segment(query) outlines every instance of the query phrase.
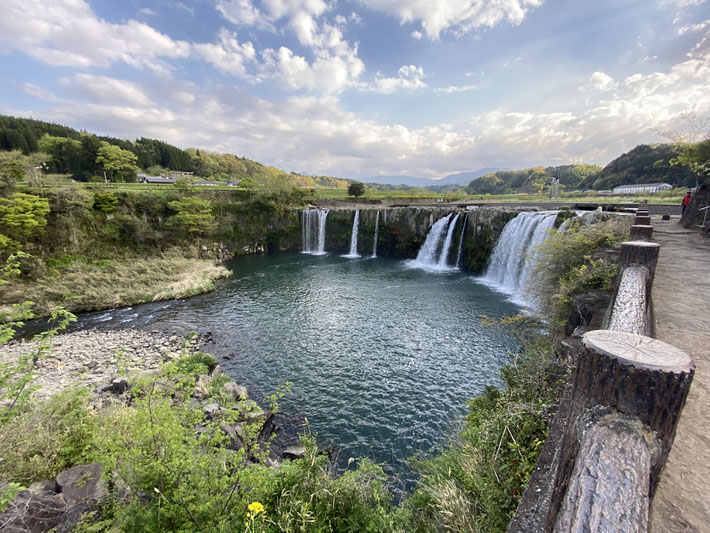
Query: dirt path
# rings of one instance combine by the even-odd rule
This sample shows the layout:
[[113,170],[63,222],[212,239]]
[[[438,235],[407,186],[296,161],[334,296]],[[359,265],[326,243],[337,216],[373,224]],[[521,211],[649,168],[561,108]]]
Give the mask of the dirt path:
[[679,225],[677,217],[670,221],[661,221],[659,217],[653,217],[654,240],[661,245],[659,259],[652,293],[657,338],[686,351],[696,364],[696,371],[685,408],[682,414],[672,450],[662,476],[651,510],[651,533],[680,532],[710,532],[710,241]]

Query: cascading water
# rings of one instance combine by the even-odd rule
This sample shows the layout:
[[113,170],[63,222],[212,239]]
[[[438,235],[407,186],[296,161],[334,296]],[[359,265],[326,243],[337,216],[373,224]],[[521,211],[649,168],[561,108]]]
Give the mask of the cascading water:
[[[443,271],[452,270],[446,264],[451,242],[451,238],[456,219],[452,222],[453,212],[434,223],[431,227],[428,233],[425,241],[418,253],[416,259],[404,262],[406,265],[413,268],[421,268],[426,270]],[[455,216],[458,218],[459,214]]]
[[516,303],[529,306],[535,303],[526,296],[528,282],[537,262],[535,251],[535,247],[544,242],[548,235],[549,230],[553,229],[557,213],[520,213],[506,225],[493,252],[486,275],[482,278],[483,282],[511,296]]
[[449,225],[448,229],[437,264],[439,268],[444,269],[447,267],[448,256],[454,231],[458,220],[460,216],[458,212]]
[[358,236],[359,220],[359,210],[356,210],[355,213],[353,223],[351,238],[350,250],[348,254],[344,255],[344,257],[352,258],[356,258],[360,257],[357,251]]
[[374,236],[373,249],[372,258],[376,258],[377,256],[377,243],[378,239],[379,227],[380,211],[377,211],[376,216],[375,231]]
[[457,255],[456,268],[460,270],[463,249],[464,243],[464,238],[467,226],[468,219],[470,214],[467,213],[464,220],[460,235]]
[[325,254],[325,242],[326,220],[329,210],[327,209],[310,209],[302,211],[302,231],[303,253],[308,253],[314,255],[321,255]]

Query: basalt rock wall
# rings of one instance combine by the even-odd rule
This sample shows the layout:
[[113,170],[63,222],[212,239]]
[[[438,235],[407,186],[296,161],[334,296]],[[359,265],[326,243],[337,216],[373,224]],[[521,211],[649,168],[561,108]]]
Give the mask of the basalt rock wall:
[[[449,264],[455,263],[462,231],[464,231],[463,250],[460,266],[465,270],[477,273],[483,272],[497,240],[506,223],[517,215],[517,211],[501,208],[478,208],[470,210],[439,207],[422,208],[410,207],[397,207],[393,208],[360,208],[358,235],[358,253],[369,256],[373,251],[375,229],[379,211],[379,224],[377,248],[377,255],[405,259],[416,257],[418,252],[434,222],[451,213],[460,213],[452,240]],[[325,247],[326,251],[337,253],[347,253],[350,249],[355,209],[334,208],[329,211],[326,224]]]

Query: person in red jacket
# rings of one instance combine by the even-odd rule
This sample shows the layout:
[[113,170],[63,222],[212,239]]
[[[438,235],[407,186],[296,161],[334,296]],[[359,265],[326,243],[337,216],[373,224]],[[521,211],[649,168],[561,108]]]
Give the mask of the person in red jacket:
[[683,215],[685,210],[691,199],[691,193],[692,192],[688,191],[682,200],[682,208],[681,215]]

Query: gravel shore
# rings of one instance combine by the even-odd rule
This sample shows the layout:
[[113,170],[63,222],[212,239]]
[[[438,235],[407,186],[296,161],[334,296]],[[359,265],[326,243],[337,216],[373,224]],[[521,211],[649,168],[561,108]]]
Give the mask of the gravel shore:
[[[129,374],[145,370],[156,369],[163,362],[177,356],[182,349],[186,341],[180,337],[155,331],[151,332],[132,329],[106,331],[84,330],[56,336],[51,342],[51,348],[45,352],[38,362],[33,383],[41,387],[35,393],[36,398],[47,398],[73,383],[81,384],[93,388],[101,384],[110,382],[120,374]],[[0,363],[14,363],[21,355],[30,353],[38,348],[35,343],[22,341],[0,346]],[[198,344],[198,340],[191,340],[188,344],[193,348]]]

